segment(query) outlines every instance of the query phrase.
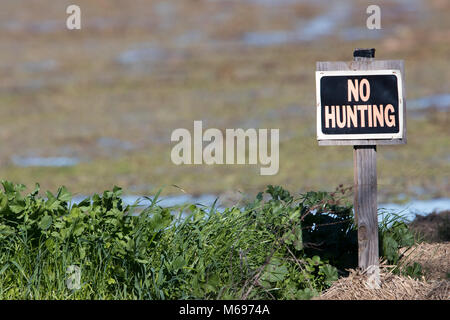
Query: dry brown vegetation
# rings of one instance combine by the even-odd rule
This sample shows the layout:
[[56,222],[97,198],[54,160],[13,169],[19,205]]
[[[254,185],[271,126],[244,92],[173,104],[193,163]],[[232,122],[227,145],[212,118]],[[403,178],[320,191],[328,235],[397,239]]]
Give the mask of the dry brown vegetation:
[[416,216],[415,220],[409,224],[410,229],[420,238],[429,242],[420,242],[410,248],[400,248],[399,253],[402,257],[398,263],[400,267],[419,263],[424,274],[419,280],[406,276],[394,274],[392,266],[381,263],[380,278],[382,286],[378,289],[371,289],[366,284],[367,277],[358,270],[350,270],[349,276],[338,280],[326,291],[321,294],[317,299],[334,300],[450,300],[450,242],[446,241],[447,233],[441,231],[448,226],[445,219],[448,217],[449,211],[439,212],[424,216]]
[[450,242],[443,243],[420,243],[407,250],[401,250],[405,255],[399,264],[404,264],[412,262],[416,262],[422,265],[424,271],[424,275],[422,279],[414,279],[410,277],[398,275],[392,272],[392,268],[386,265],[382,265],[380,272],[381,287],[378,289],[373,289],[367,286],[366,281],[367,277],[358,270],[351,270],[348,277],[342,278],[335,282],[330,288],[320,295],[317,299],[330,300],[450,300],[450,281],[448,277],[450,270]]
[[408,277],[396,275],[384,270],[380,273],[381,289],[371,289],[365,284],[366,276],[353,269],[349,276],[339,280],[319,297],[316,299],[323,300],[450,300],[450,281],[428,281],[418,280]]

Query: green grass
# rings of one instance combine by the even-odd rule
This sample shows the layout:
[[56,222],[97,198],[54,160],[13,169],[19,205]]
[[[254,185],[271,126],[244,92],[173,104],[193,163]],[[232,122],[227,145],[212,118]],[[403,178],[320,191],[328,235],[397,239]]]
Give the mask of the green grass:
[[[355,267],[357,254],[356,235],[351,208],[343,188],[333,193],[309,192],[295,197],[281,187],[270,186],[247,203],[219,210],[214,206],[187,205],[167,208],[158,205],[158,194],[154,197],[150,206],[139,212],[136,206],[124,206],[120,197],[122,190],[118,187],[69,206],[71,195],[65,187],[60,187],[55,195],[46,191],[45,198],[39,195],[39,185],[30,193],[23,195],[24,186],[2,181],[4,191],[0,191],[0,299],[309,299],[328,287],[351,267]],[[400,245],[413,245],[404,241],[411,235],[400,227],[382,227],[380,241],[389,245],[386,258],[392,263],[398,262],[396,251]],[[73,275],[72,266],[80,268],[79,288],[74,289],[67,284]]]

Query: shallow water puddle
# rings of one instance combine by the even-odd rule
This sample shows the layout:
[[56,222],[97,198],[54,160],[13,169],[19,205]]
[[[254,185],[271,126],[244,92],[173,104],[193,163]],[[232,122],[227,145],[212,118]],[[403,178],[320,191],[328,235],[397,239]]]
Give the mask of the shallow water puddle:
[[70,157],[36,157],[34,156],[30,157],[14,156],[11,158],[13,165],[20,167],[64,167],[75,166],[80,162],[78,158]]
[[448,210],[450,210],[450,198],[437,198],[439,199],[421,200],[413,200],[407,203],[403,204],[395,204],[391,203],[385,204],[379,204],[378,207],[379,211],[384,212],[393,212],[399,214],[403,216],[410,221],[414,220],[416,215],[427,215],[433,212],[438,212]]
[[117,58],[118,62],[123,65],[131,65],[143,63],[151,63],[160,61],[164,59],[166,54],[164,50],[154,46],[148,45],[150,46],[141,46],[131,49],[129,49],[121,53]]
[[436,108],[441,111],[446,111],[450,110],[450,93],[443,94],[438,94],[424,97],[417,99],[407,101],[407,108],[414,110],[421,110],[429,108]]
[[[384,203],[378,204],[378,209],[379,213],[378,220],[381,221],[384,214],[393,212],[400,215],[410,221],[414,220],[416,214],[421,215],[427,215],[433,212],[438,212],[448,210],[450,210],[450,198],[437,198],[439,199],[421,200],[413,200],[404,204]],[[195,196],[183,194],[180,195],[161,197],[157,199],[157,205],[164,207],[179,206],[185,204],[195,204],[202,205],[208,208],[212,206],[219,197],[211,194],[207,194]],[[153,197],[144,198],[144,196],[134,195],[126,195],[122,197],[124,205],[133,205],[138,203],[140,208],[145,208],[151,205]],[[79,195],[74,197],[72,201],[74,203],[78,203],[88,197]],[[216,208],[220,211],[223,211],[219,199],[216,204]]]

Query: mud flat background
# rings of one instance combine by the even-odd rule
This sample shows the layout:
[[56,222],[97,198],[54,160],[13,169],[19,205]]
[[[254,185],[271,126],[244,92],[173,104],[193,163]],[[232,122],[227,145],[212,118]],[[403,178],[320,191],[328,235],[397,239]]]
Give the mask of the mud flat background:
[[[353,184],[352,147],[318,147],[315,135],[315,87],[314,74],[316,61],[351,60],[354,47],[375,47],[377,59],[404,59],[406,68],[406,81],[408,144],[403,146],[382,146],[378,148],[379,203],[405,202],[450,197],[450,145],[449,134],[450,82],[450,20],[450,2],[441,0],[421,1],[387,0],[382,3],[382,30],[366,29],[366,8],[372,2],[363,0],[346,0],[330,6],[330,1],[288,0],[196,0],[77,1],[82,10],[82,29],[75,32],[66,30],[66,8],[71,1],[3,1],[0,16],[0,124],[0,177],[32,187],[38,181],[44,190],[55,190],[62,184],[76,194],[91,194],[120,185],[126,194],[151,195],[164,188],[162,195],[180,195],[180,187],[192,196],[241,192],[255,195],[269,184],[280,185],[293,192],[316,190],[332,190],[341,183],[348,186]],[[194,120],[203,120],[204,128],[280,128],[280,170],[276,176],[259,176],[259,165],[216,166],[174,165],[170,159],[172,131],[178,128],[192,129]]]

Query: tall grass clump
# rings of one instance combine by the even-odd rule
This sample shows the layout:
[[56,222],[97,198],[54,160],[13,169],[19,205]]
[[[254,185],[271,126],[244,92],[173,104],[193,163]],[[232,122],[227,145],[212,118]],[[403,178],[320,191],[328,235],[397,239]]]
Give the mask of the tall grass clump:
[[[309,192],[296,198],[280,187],[270,186],[244,207],[217,208],[191,204],[177,207],[163,207],[158,204],[158,194],[153,198],[150,206],[139,212],[136,205],[125,206],[121,198],[122,190],[117,187],[100,195],[95,195],[75,204],[66,188],[62,187],[54,194],[47,191],[45,197],[39,196],[39,185],[30,193],[23,195],[25,186],[2,181],[4,191],[0,191],[0,299],[309,299],[329,287],[348,266],[352,266],[357,248],[351,205],[339,198],[337,193]],[[71,286],[74,267],[79,270],[79,287]]]

